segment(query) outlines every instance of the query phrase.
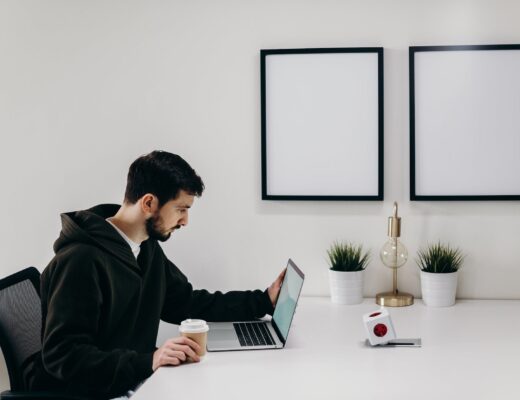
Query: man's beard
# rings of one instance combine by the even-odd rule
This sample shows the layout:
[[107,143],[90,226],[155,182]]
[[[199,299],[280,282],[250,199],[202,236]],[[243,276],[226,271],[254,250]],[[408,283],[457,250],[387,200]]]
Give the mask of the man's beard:
[[[163,242],[167,241],[170,238],[172,231],[165,232],[161,230],[161,219],[158,212],[146,220],[146,228],[148,236],[153,239]],[[181,225],[177,225],[174,229],[179,229]]]

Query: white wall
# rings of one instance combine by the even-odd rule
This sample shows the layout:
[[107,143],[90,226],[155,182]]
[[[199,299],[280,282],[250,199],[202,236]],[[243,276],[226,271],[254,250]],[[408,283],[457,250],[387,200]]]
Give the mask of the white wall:
[[[32,264],[42,270],[52,256],[52,244],[59,232],[59,213],[122,200],[127,168],[136,157],[157,148],[175,152],[186,158],[205,180],[207,190],[192,210],[190,226],[163,246],[169,257],[181,267],[196,286],[212,289],[266,287],[291,256],[306,273],[305,295],[324,295],[328,293],[325,250],[335,238],[361,242],[373,249],[373,260],[367,272],[366,296],[389,288],[391,272],[383,267],[376,254],[386,239],[386,220],[396,199],[403,217],[403,239],[413,258],[419,246],[440,239],[461,247],[467,256],[459,287],[460,298],[520,298],[518,283],[520,279],[520,202],[410,202],[408,184],[408,45],[520,43],[520,2],[501,0],[473,1],[379,0],[301,0],[139,1],[1,0],[0,7],[0,206],[4,216],[0,229],[0,277]],[[343,47],[353,46],[384,46],[385,52],[385,202],[266,202],[260,200],[260,102],[259,52],[260,48]],[[400,288],[419,296],[418,271],[412,259],[400,271]],[[8,387],[4,373],[1,387]]]

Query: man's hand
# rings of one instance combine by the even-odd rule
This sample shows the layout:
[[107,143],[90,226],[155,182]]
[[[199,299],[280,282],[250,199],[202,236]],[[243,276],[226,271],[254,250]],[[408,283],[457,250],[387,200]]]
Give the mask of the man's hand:
[[277,299],[279,295],[280,290],[286,271],[286,269],[284,269],[270,286],[267,290],[268,290],[268,294],[270,299],[273,306],[273,307],[276,305]]
[[177,337],[168,340],[159,348],[153,353],[153,363],[152,367],[153,371],[157,370],[159,367],[169,365],[178,365],[190,358],[189,359],[196,362],[200,361],[200,357],[196,353],[201,350],[199,345],[194,341],[186,337]]

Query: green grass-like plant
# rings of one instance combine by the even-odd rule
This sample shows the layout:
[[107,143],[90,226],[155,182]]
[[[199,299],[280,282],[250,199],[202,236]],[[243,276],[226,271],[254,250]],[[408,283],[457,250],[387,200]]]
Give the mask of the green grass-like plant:
[[327,252],[329,260],[330,269],[334,271],[345,271],[350,272],[361,271],[365,269],[369,261],[370,256],[368,251],[363,253],[362,245],[357,245],[347,242],[343,242],[335,241]]
[[422,271],[432,273],[449,273],[456,272],[461,267],[464,257],[460,249],[451,247],[447,244],[443,244],[439,242],[438,243],[426,246],[426,249],[420,249],[418,252],[417,264]]

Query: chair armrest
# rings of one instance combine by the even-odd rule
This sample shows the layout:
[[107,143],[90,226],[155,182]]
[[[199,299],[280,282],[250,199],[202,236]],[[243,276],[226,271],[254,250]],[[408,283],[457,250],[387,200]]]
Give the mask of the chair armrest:
[[26,392],[10,391],[5,391],[0,393],[0,400],[88,400],[87,398],[81,397],[59,393],[50,392],[44,391]]

